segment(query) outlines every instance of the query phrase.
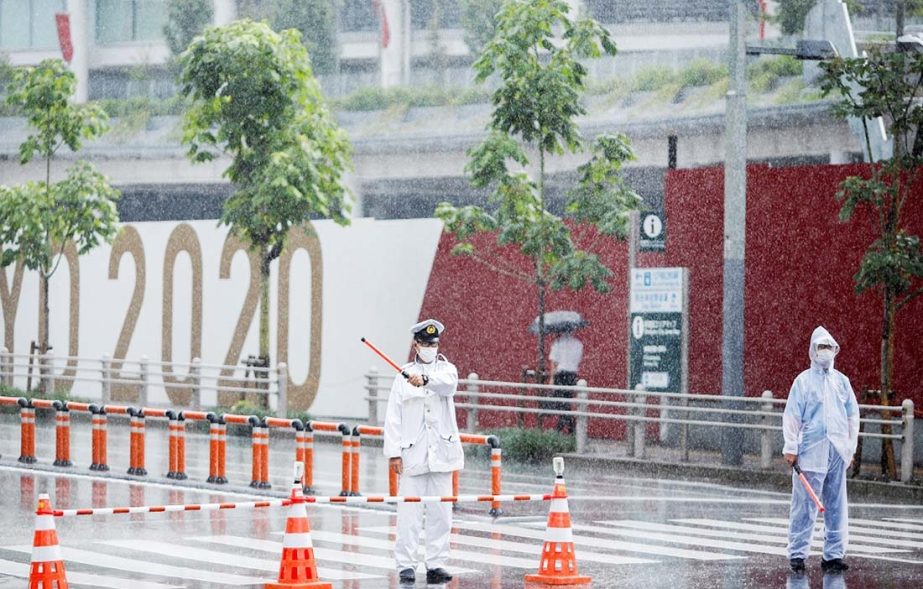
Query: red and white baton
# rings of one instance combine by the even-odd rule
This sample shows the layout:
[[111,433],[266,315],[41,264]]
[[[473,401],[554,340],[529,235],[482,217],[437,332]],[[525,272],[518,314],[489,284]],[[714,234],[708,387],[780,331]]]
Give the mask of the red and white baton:
[[385,354],[374,345],[365,338],[363,336],[361,339],[362,342],[383,359],[393,368],[403,376],[408,380],[411,376],[405,371]]
[[825,512],[825,508],[813,490],[803,472],[796,462],[792,465],[806,491],[821,513]]

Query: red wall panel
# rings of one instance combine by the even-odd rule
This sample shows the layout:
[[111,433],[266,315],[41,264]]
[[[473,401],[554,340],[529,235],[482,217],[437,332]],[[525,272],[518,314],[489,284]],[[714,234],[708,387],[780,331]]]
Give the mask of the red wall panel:
[[[856,165],[775,168],[750,165],[748,176],[745,333],[745,394],[752,396],[768,389],[784,397],[794,376],[806,367],[809,336],[815,325],[825,325],[842,345],[836,365],[850,377],[856,389],[877,386],[880,342],[880,302],[875,293],[854,294],[853,276],[872,235],[868,218],[858,218],[847,224],[838,220],[839,203],[833,198],[838,185],[847,175],[863,173],[867,168]],[[513,278],[498,274],[473,260],[450,255],[453,237],[442,235],[420,317],[438,317],[448,328],[441,349],[456,364],[463,375],[476,371],[483,379],[519,381],[522,366],[536,366],[536,339],[526,328],[538,312],[535,289]],[[665,178],[665,210],[667,226],[667,252],[639,254],[638,266],[681,266],[690,268],[690,391],[717,394],[721,387],[723,168],[670,171]],[[614,272],[610,294],[560,292],[551,293],[546,309],[573,309],[582,312],[591,325],[578,333],[586,348],[581,374],[593,386],[624,387],[626,379],[627,247],[625,243],[603,238],[599,250],[604,263]],[[923,300],[922,296],[903,310],[898,320],[895,385],[901,396],[923,403]],[[923,186],[904,212],[911,231],[923,236]],[[603,420],[591,423],[591,435],[620,435],[623,427]],[[515,415],[485,414],[481,426],[515,423]],[[593,236],[584,230],[576,240],[585,245]],[[506,261],[525,267],[525,260],[512,255]],[[489,245],[493,239],[483,238],[479,245]]]

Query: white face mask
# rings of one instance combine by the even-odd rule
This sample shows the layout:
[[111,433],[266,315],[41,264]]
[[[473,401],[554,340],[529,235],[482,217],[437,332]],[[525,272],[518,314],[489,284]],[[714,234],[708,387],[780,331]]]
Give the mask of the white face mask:
[[432,363],[436,359],[438,351],[438,347],[417,347],[417,354],[420,360],[425,363]]
[[830,367],[835,356],[834,350],[829,349],[825,349],[821,350],[816,350],[816,361],[821,367],[826,369]]

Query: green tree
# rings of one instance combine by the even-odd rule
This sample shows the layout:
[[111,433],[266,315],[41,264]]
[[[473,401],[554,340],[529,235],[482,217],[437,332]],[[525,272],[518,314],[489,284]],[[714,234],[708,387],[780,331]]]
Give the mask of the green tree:
[[20,146],[20,163],[25,165],[37,157],[45,161],[45,180],[11,187],[0,187],[0,242],[2,249],[1,265],[5,267],[21,259],[27,268],[38,271],[42,289],[42,318],[39,336],[41,354],[49,350],[49,282],[60,262],[67,244],[73,241],[80,256],[105,241],[110,241],[117,232],[118,214],[115,203],[119,195],[109,184],[106,178],[88,162],[78,161],[67,169],[63,179],[57,182],[51,181],[53,159],[58,150],[65,146],[76,153],[84,141],[99,137],[106,129],[106,116],[99,106],[73,104],[70,100],[76,89],[76,78],[62,60],[43,60],[38,66],[14,70],[7,102],[23,114],[34,131]]
[[233,196],[225,202],[220,221],[258,253],[261,261],[260,354],[265,365],[269,363],[269,275],[271,262],[281,254],[289,230],[307,223],[314,216],[328,217],[341,224],[349,224],[348,193],[340,178],[350,166],[350,144],[329,112],[310,65],[309,57],[297,31],[291,29],[276,34],[267,24],[244,20],[210,29],[195,39],[181,56],[181,93],[192,102],[184,117],[183,143],[189,146],[188,155],[195,163],[212,160],[221,150],[232,159],[224,174],[236,187]]
[[483,49],[494,37],[496,25],[496,16],[503,4],[504,0],[460,0],[461,13],[460,18],[464,33],[465,42],[473,54],[479,54]]
[[[904,212],[910,199],[920,196],[913,190],[918,184],[923,157],[923,136],[920,132],[923,116],[920,97],[923,86],[923,55],[916,53],[889,52],[873,48],[867,58],[846,59],[837,58],[822,64],[825,74],[821,84],[825,93],[833,93],[841,97],[833,110],[841,117],[856,117],[864,121],[866,154],[871,162],[872,154],[867,121],[882,116],[893,139],[893,156],[889,159],[875,163],[867,175],[849,177],[841,183],[835,198],[842,202],[839,218],[846,223],[861,209],[861,221],[868,221],[875,237],[868,247],[854,278],[857,293],[872,291],[879,293],[882,303],[880,362],[880,391],[882,404],[891,405],[893,393],[894,340],[897,314],[912,300],[923,292],[923,257],[919,237],[908,232]],[[883,440],[882,468],[892,479],[897,475],[892,440]],[[882,433],[890,433],[890,426],[882,425]]]
[[[457,207],[442,202],[435,211],[458,241],[452,252],[466,255],[496,271],[535,285],[539,313],[538,366],[540,374],[545,374],[545,334],[543,318],[547,288],[580,290],[590,283],[598,292],[607,292],[612,274],[592,251],[597,239],[586,250],[578,249],[571,236],[571,225],[549,211],[546,189],[546,158],[584,151],[588,147],[579,132],[576,118],[586,113],[578,98],[585,89],[587,71],[580,60],[615,54],[616,48],[607,31],[592,19],[571,20],[567,3],[560,0],[507,0],[497,18],[497,33],[474,65],[479,83],[497,75],[501,83],[491,96],[494,108],[485,141],[470,150],[466,169],[475,188],[491,188],[490,210],[476,206]],[[597,238],[608,236],[625,237],[630,212],[639,206],[639,196],[624,183],[620,167],[633,157],[628,138],[622,135],[601,135],[592,140],[590,160],[578,168],[578,182],[567,194],[565,209],[572,222],[595,226]],[[496,233],[496,243],[480,250],[471,242],[476,233]],[[531,165],[526,149],[537,151],[539,165],[534,179],[524,170]],[[506,261],[505,252],[516,251],[524,258],[528,271]]]
[[168,14],[167,23],[164,27],[164,35],[168,46],[173,56],[177,56],[185,50],[194,37],[200,33],[208,26],[212,24],[214,16],[213,0],[168,0],[167,8]]
[[239,5],[239,15],[256,20],[267,20],[272,28],[277,31],[295,29],[299,31],[310,56],[313,70],[316,74],[325,74],[334,71],[337,61],[337,50],[335,24],[335,0],[242,0]]

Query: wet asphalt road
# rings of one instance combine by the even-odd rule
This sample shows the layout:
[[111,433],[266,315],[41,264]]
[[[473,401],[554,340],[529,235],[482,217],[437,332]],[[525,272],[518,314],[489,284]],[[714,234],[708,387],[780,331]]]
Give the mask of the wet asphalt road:
[[[703,483],[627,477],[617,472],[566,472],[580,573],[593,577],[593,587],[698,588],[906,588],[923,586],[923,506],[851,502],[850,571],[844,575],[820,575],[819,557],[813,554],[804,577],[789,577],[785,552],[788,500],[784,494]],[[276,576],[285,520],[284,509],[55,518],[71,586],[137,589],[259,587]],[[75,416],[72,441],[74,468],[61,470],[50,466],[54,456],[54,432],[47,422],[39,424],[37,469],[26,469],[16,461],[19,451],[19,428],[15,416],[0,417],[0,587],[25,587],[37,495],[48,492],[56,508],[246,501],[262,498],[246,488],[250,475],[249,439],[231,437],[228,450],[229,486],[203,489],[169,487],[159,473],[167,471],[165,427],[149,426],[146,465],[151,474],[142,481],[97,478],[86,468],[90,458],[89,427]],[[450,568],[457,575],[448,588],[502,589],[523,586],[523,575],[537,570],[547,512],[545,503],[505,504],[503,516],[495,521],[486,514],[486,504],[466,504],[456,512]],[[391,556],[394,520],[393,507],[312,505],[308,509],[321,577],[344,589],[399,587]],[[543,493],[551,490],[550,465],[517,469],[507,463],[504,473],[504,493]],[[340,485],[339,444],[317,444],[315,481],[320,495],[338,494]],[[270,477],[277,496],[286,492],[294,452],[289,434],[272,435]],[[363,449],[362,493],[380,495],[388,486],[378,448]],[[109,462],[114,476],[123,477],[128,464],[127,427],[115,419],[110,426]],[[190,433],[187,440],[187,469],[192,483],[207,478],[207,436]],[[487,463],[474,457],[461,478],[461,493],[488,493]],[[815,549],[821,546],[822,530],[815,536]],[[424,585],[421,565],[416,586]]]

